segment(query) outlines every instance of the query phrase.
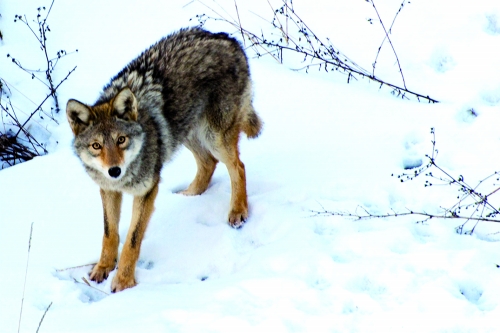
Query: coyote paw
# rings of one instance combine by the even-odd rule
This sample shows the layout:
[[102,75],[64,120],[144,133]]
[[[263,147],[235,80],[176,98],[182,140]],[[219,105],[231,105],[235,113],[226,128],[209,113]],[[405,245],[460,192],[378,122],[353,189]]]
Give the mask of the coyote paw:
[[230,226],[236,229],[237,229],[241,228],[246,221],[248,217],[248,213],[245,211],[241,212],[233,210],[229,213],[229,222]]
[[100,283],[106,279],[108,278],[110,272],[114,269],[115,265],[109,266],[103,266],[98,263],[94,267],[91,272],[89,278],[93,281]]
[[184,190],[183,190],[176,193],[181,194],[187,196],[195,196],[200,194],[203,192],[199,192],[199,193],[195,191],[191,190],[189,188]]
[[133,287],[136,285],[136,281],[135,281],[134,277],[128,278],[121,276],[118,274],[116,274],[112,281],[111,288],[112,293],[119,292],[125,289]]

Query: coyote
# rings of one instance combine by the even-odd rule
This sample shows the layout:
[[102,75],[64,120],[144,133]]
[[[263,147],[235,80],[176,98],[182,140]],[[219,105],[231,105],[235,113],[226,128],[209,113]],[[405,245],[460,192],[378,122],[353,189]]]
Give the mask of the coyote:
[[207,189],[217,163],[221,160],[226,166],[230,177],[232,190],[228,221],[233,228],[240,228],[248,217],[245,168],[239,157],[238,143],[240,132],[244,132],[251,139],[261,134],[262,122],[252,105],[251,83],[247,58],[239,42],[224,33],[211,33],[199,28],[190,28],[181,30],[162,39],[145,51],[122,70],[104,88],[94,105],[88,105],[73,99],[68,100],[66,110],[67,118],[74,135],[74,149],[89,176],[100,186],[104,217],[104,235],[100,259],[90,272],[90,279],[99,283],[106,279],[117,264],[119,239],[118,228],[123,191],[134,196],[132,218],[128,233],[118,264],[118,269],[111,285],[112,293],[135,286],[135,267],[139,254],[142,239],[153,211],[163,163],[171,160],[176,151],[182,143],[193,153],[197,166],[197,173],[191,184],[181,193],[185,195],[199,195]]

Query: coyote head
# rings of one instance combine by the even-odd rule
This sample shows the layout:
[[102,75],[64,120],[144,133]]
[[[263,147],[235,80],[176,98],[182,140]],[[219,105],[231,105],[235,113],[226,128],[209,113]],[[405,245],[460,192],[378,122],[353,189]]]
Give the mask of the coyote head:
[[112,181],[121,179],[125,174],[130,163],[134,161],[141,149],[144,136],[141,125],[137,122],[138,116],[138,107],[136,98],[129,88],[125,88],[108,102],[92,106],[86,105],[74,99],[68,101],[66,111],[69,124],[75,136],[74,145],[76,153],[87,167],[98,171],[104,175],[106,179]]

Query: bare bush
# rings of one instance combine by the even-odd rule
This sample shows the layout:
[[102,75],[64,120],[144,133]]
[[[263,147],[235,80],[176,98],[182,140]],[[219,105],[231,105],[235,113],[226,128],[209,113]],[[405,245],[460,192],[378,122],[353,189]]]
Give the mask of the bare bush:
[[455,203],[449,207],[435,207],[442,213],[431,213],[409,209],[405,211],[393,211],[382,214],[376,214],[371,212],[366,208],[361,206],[354,212],[348,212],[330,211],[325,209],[319,210],[310,210],[316,216],[322,216],[327,215],[349,217],[359,220],[378,218],[390,218],[410,215],[424,217],[417,222],[426,222],[432,219],[450,219],[464,221],[456,229],[457,233],[462,234],[473,234],[479,222],[489,222],[500,223],[500,211],[491,201],[492,196],[499,191],[500,172],[496,171],[485,177],[474,185],[471,185],[464,180],[467,178],[462,175],[454,176],[437,163],[437,158],[438,152],[436,145],[435,131],[432,127],[431,132],[433,137],[432,141],[432,153],[426,156],[427,160],[426,164],[414,169],[409,173],[406,172],[398,175],[392,175],[399,179],[401,183],[411,181],[417,178],[425,177],[424,187],[430,189],[437,186],[450,186],[456,188],[457,194]]
[[[30,21],[26,15],[15,15],[14,22],[20,22],[28,28],[36,40],[42,53],[43,61],[43,68],[35,69],[26,68],[18,57],[8,54],[7,56],[15,66],[34,80],[38,81],[47,91],[46,95],[42,100],[35,102],[24,93],[18,90],[4,78],[0,78],[0,117],[1,121],[0,134],[0,169],[17,164],[47,153],[46,142],[43,142],[32,133],[31,126],[38,126],[46,131],[46,128],[39,122],[46,120],[57,123],[55,116],[60,111],[57,90],[66,79],[76,70],[76,66],[68,72],[66,76],[58,82],[54,81],[53,74],[60,60],[73,52],[68,53],[64,50],[58,50],[54,56],[49,56],[48,35],[51,31],[48,20],[54,1],[53,0],[49,8],[43,7],[38,7],[36,19]],[[33,109],[28,112],[17,106],[16,102],[24,98],[33,105]],[[47,106],[50,100],[52,105],[49,112]]]

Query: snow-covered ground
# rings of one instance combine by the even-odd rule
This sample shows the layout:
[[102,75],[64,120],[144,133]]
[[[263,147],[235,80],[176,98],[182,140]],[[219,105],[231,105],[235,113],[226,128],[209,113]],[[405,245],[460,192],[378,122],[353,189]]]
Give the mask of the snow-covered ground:
[[[500,65],[500,5],[497,0],[468,2],[416,0],[406,4],[395,24],[392,36],[409,88],[442,101],[438,105],[400,100],[367,80],[347,84],[345,75],[295,72],[269,58],[255,59],[249,50],[255,93],[255,106],[266,125],[258,140],[241,140],[241,153],[247,172],[250,218],[242,230],[231,229],[226,222],[230,191],[229,177],[223,165],[218,167],[207,193],[193,198],[173,194],[189,184],[195,172],[194,158],[183,149],[172,163],[165,165],[155,211],[142,244],[136,287],[110,295],[111,276],[103,284],[84,284],[92,265],[69,269],[98,261],[102,236],[102,214],[98,187],[88,178],[71,148],[72,136],[62,111],[59,118],[62,125],[49,127],[53,139],[52,154],[0,171],[0,332],[14,332],[18,329],[31,223],[33,227],[20,332],[35,332],[48,305],[52,303],[39,332],[498,332],[500,309],[500,223],[480,223],[472,236],[457,234],[454,229],[464,221],[434,220],[421,224],[417,216],[357,221],[345,217],[317,216],[310,210],[355,211],[359,205],[378,213],[409,209],[436,213],[454,203],[457,193],[453,187],[424,188],[422,179],[401,184],[392,174],[401,174],[407,166],[432,152],[430,128],[435,127],[439,164],[455,176],[464,175],[472,185],[498,169],[500,162]],[[60,99],[64,105],[69,97],[92,103],[105,83],[130,60],[162,36],[191,23],[189,19],[208,10],[197,2],[129,1],[56,1],[51,13],[49,42],[53,49],[80,50],[60,63],[60,79],[76,64],[78,70],[61,86]],[[376,18],[372,6],[364,1],[293,1],[299,15],[319,36],[326,36],[353,60],[369,70],[383,36],[379,23],[369,24],[367,18]],[[0,77],[33,94],[43,93],[4,56],[9,53],[36,63],[39,56],[26,27],[12,22],[15,14],[35,15],[37,6],[49,6],[51,1],[33,0],[0,4],[0,29],[5,37],[0,47]],[[386,42],[379,59],[377,74],[397,84],[400,79],[392,52]],[[271,13],[266,0],[251,4],[238,3],[242,23],[267,25],[249,11],[268,17]],[[402,0],[376,3],[385,22],[391,21]],[[120,233],[124,240],[131,215],[131,198],[125,196]],[[221,23],[207,22],[207,29],[233,31]],[[217,2],[234,16],[234,1]],[[500,198],[491,197],[491,202],[500,205]]]

